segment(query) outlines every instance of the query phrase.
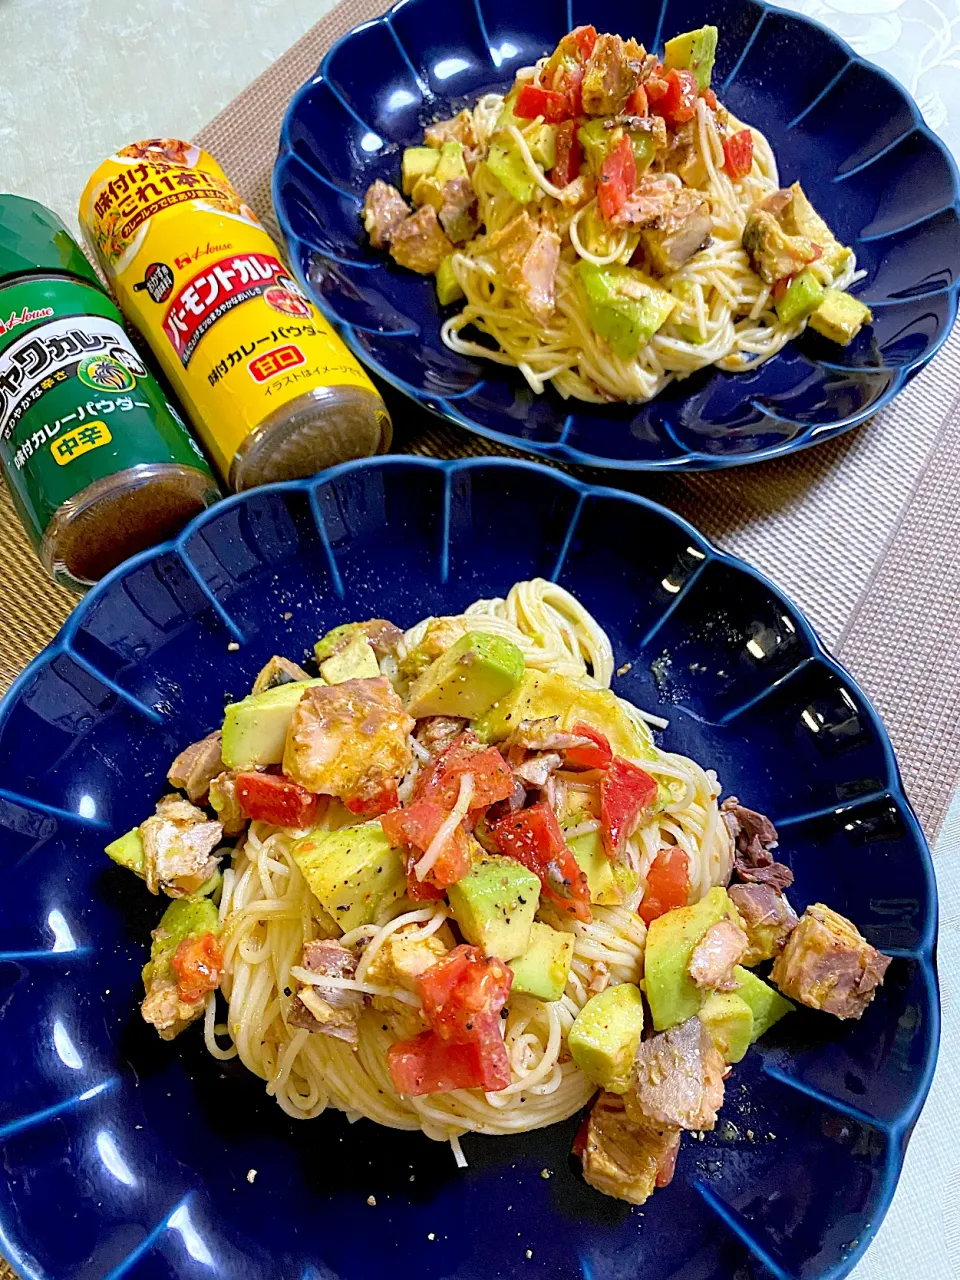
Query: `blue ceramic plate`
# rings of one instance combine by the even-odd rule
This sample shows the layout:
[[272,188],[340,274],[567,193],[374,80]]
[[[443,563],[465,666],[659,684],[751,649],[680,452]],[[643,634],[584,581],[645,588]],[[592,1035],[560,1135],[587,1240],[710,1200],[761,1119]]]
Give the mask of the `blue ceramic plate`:
[[[317,75],[298,92],[287,111],[273,183],[274,205],[298,276],[359,357],[386,381],[451,421],[489,438],[558,459],[620,469],[709,469],[769,458],[818,442],[856,425],[885,405],[937,350],[956,318],[960,257],[960,183],[954,162],[901,87],[819,24],[753,0],[667,0],[645,9],[610,0],[475,0],[406,0],[380,19],[350,33],[330,50]],[[852,245],[867,276],[856,291],[874,310],[874,323],[846,350],[810,332],[754,372],[732,375],[707,370],[673,385],[647,405],[598,407],[548,393],[536,398],[517,371],[455,354],[443,345],[433,281],[404,270],[369,246],[358,214],[365,190],[375,177],[398,182],[401,148],[421,140],[424,123],[451,114],[483,92],[509,86],[518,67],[532,63],[575,23],[634,35],[653,49],[669,36],[711,21],[722,33],[713,85],[736,115],[763,128],[775,149],[784,185],[798,179],[841,240]]]
[[[515,461],[440,463],[394,458],[337,468],[312,481],[256,490],[215,506],[173,543],[131,560],[85,597],[56,640],[17,682],[0,709],[0,1248],[28,1278],[191,1280],[481,1280],[519,1276],[555,1280],[749,1280],[843,1276],[880,1224],[933,1069],[939,1028],[933,952],[937,907],[931,864],[881,723],[854,681],[824,652],[805,619],[765,580],[661,507]],[[734,1070],[720,1128],[697,1143],[685,1137],[674,1182],[638,1211],[586,1188],[568,1158],[577,1119],[518,1138],[465,1138],[469,1169],[459,1172],[445,1146],[331,1113],[309,1124],[289,1120],[243,1067],[208,1057],[198,1028],[167,1045],[139,1020],[140,970],[162,904],[102,855],[103,844],[141,819],[164,789],[164,772],[176,751],[220,722],[225,698],[245,694],[260,666],[277,650],[296,658],[332,624],[378,614],[407,626],[427,612],[452,612],[535,574],[555,578],[581,598],[610,632],[618,662],[632,664],[616,690],[671,719],[663,742],[716,768],[725,787],[775,816],[800,907],[821,898],[856,920],[873,943],[896,956],[879,997],[857,1024],[801,1010],[783,1023]]]

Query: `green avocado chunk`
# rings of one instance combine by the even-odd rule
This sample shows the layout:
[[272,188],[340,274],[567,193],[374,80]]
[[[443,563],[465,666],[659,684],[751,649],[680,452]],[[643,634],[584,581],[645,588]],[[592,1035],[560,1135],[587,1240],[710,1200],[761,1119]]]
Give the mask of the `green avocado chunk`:
[[867,306],[849,294],[829,288],[824,291],[822,300],[817,308],[810,316],[809,326],[827,338],[841,345],[848,345],[857,334],[862,326],[872,321],[872,314]]
[[688,70],[695,75],[698,92],[702,92],[710,86],[718,40],[718,27],[707,25],[698,29],[681,34],[666,42],[664,49],[664,65],[667,69]]
[[698,1015],[708,1031],[717,1049],[729,1064],[740,1062],[753,1040],[754,1018],[752,1009],[742,997],[735,993],[722,993],[714,992],[707,997]]
[[448,890],[448,901],[465,940],[481,948],[485,954],[508,962],[528,950],[531,939],[531,928],[539,902],[540,884],[538,877],[513,859],[497,855],[485,855],[474,862],[470,872]]
[[753,1014],[753,1027],[751,1035],[752,1044],[785,1015],[795,1010],[794,1004],[749,970],[738,965],[732,973],[739,985],[735,994],[748,1004]]
[[637,725],[627,716],[613,692],[552,672],[527,669],[518,684],[475,721],[472,728],[484,742],[498,742],[510,736],[524,720],[534,720],[557,716],[559,729],[569,729],[578,719],[591,724],[606,735],[615,753],[633,758],[653,758],[656,754],[649,731]]
[[436,273],[435,282],[438,302],[442,306],[450,305],[465,296],[456,277],[453,265],[453,254],[449,254],[441,263]]
[[705,997],[704,991],[697,987],[689,975],[688,968],[694,948],[709,927],[726,918],[739,923],[739,913],[723,888],[714,887],[698,902],[690,906],[672,909],[650,923],[647,934],[644,965],[647,996],[654,1025],[658,1032],[682,1023],[699,1013]]
[[785,292],[775,305],[777,316],[783,323],[790,323],[809,315],[820,303],[824,295],[824,288],[811,271],[806,270],[793,277]]
[[324,684],[325,680],[317,678],[306,681],[291,682],[247,697],[226,707],[222,733],[221,755],[226,768],[242,770],[282,762],[287,733],[293,713],[307,687]]
[[440,151],[440,159],[433,176],[442,187],[446,182],[462,177],[469,177],[463,154],[463,145],[459,140],[451,139],[444,143]]
[[531,926],[529,945],[525,951],[509,962],[514,975],[511,992],[530,995],[547,1002],[555,1002],[563,996],[573,956],[575,938],[573,934],[560,931],[535,920]]
[[409,196],[421,177],[432,175],[437,168],[440,160],[440,152],[434,148],[423,146],[405,148],[402,158],[402,185],[403,193]]
[[375,678],[380,675],[379,664],[366,634],[358,628],[352,632],[344,645],[327,657],[321,660],[319,654],[323,641],[317,643],[316,650],[322,678],[328,684],[337,684],[349,679]]
[[374,921],[384,906],[402,896],[406,887],[406,872],[400,853],[391,846],[378,820],[360,825],[307,835],[294,844],[293,855],[312,892],[344,932]]
[[618,905],[623,898],[614,870],[614,863],[606,856],[599,831],[572,838],[567,842],[579,866],[586,876],[590,895],[590,903],[598,905]]
[[633,1063],[641,1040],[643,1025],[643,999],[637,987],[629,982],[610,987],[589,999],[576,1018],[568,1035],[568,1047],[576,1064],[593,1083],[610,1092],[624,1093],[631,1087]]
[[512,197],[522,204],[532,201],[539,189],[513,137],[504,130],[494,135],[485,163],[490,171],[501,183]]
[[519,683],[524,673],[524,658],[519,648],[504,637],[472,630],[461,637],[423,672],[412,685],[407,696],[407,711],[414,718],[439,715],[464,717],[470,719],[481,715]]
[[104,851],[115,863],[133,872],[142,878],[144,871],[144,849],[139,827],[135,827],[106,846]]
[[219,911],[209,897],[194,895],[172,901],[165,911],[152,937],[150,961],[144,967],[142,973],[145,986],[149,987],[153,978],[161,976],[171,966],[174,953],[181,942],[187,937],[198,937],[207,933],[220,934]]
[[676,304],[673,296],[633,268],[614,264],[601,267],[581,258],[577,267],[587,300],[590,323],[598,335],[606,340],[616,355],[626,359],[633,359],[669,318]]

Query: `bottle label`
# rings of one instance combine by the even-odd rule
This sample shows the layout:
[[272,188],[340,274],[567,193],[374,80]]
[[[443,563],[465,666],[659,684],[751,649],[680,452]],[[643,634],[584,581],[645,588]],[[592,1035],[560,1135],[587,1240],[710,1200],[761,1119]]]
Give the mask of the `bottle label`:
[[273,413],[316,388],[348,386],[376,393],[369,378],[328,323],[304,295],[267,234],[211,156],[192,145],[167,139],[132,145],[108,160],[93,174],[81,199],[80,220],[125,312],[145,335],[225,478],[245,438]]
[[19,282],[0,290],[0,317],[4,317],[0,343],[0,459],[23,520],[36,544],[59,507],[96,481],[140,463],[178,463],[208,471],[202,454],[123,330],[117,310],[100,292],[78,281],[41,278]]

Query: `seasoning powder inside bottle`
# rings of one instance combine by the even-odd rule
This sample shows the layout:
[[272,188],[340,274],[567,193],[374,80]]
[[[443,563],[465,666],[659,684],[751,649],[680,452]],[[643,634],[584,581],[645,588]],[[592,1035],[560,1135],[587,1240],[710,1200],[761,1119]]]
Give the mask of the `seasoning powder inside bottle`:
[[16,196],[0,194],[0,462],[17,511],[46,569],[60,584],[83,590],[132,554],[172,536],[220,494],[200,450],[125,333],[120,312],[107,295],[94,270],[61,221],[42,205]]
[[210,154],[177,139],[154,139],[130,145],[103,163],[91,177],[81,198],[80,221],[124,312],[146,337],[226,482],[236,491],[271,481],[301,477],[338,462],[383,451],[390,445],[391,426],[386,407],[364,371],[299,287],[268,235]]

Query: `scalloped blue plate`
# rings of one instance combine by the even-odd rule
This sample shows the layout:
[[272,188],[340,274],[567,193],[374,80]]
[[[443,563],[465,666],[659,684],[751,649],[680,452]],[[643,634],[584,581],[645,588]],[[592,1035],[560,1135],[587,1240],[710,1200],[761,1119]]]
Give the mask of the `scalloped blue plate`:
[[[371,370],[426,408],[477,434],[558,460],[622,469],[710,469],[770,458],[816,443],[857,425],[888,403],[937,350],[955,322],[960,277],[960,176],[946,148],[926,127],[905,90],[818,23],[753,0],[669,0],[646,10],[610,0],[530,0],[518,9],[511,0],[403,0],[384,17],[354,30],[331,48],[316,75],[296,94],[286,113],[273,180],[273,200],[296,273],[313,298]],[[648,405],[599,407],[561,398],[553,389],[537,398],[517,371],[456,354],[443,345],[433,281],[402,269],[368,244],[359,215],[364,192],[375,177],[398,182],[401,148],[421,140],[424,123],[450,115],[483,92],[508,86],[519,66],[531,64],[577,22],[633,35],[655,48],[669,35],[716,21],[722,31],[713,85],[737,116],[762,126],[773,146],[785,185],[798,178],[842,241],[853,245],[866,275],[856,291],[874,310],[874,324],[844,349],[809,331],[755,371],[734,375],[708,370],[670,386]]]
[[[543,467],[506,461],[433,462],[392,458],[339,467],[313,480],[254,490],[215,506],[171,543],[129,561],[86,596],[48,650],[21,676],[0,707],[0,1152],[0,1248],[30,1280],[171,1280],[486,1280],[523,1275],[540,1280],[758,1280],[844,1276],[885,1213],[935,1063],[939,1013],[934,961],[936,902],[931,863],[880,720],[852,679],[823,649],[807,622],[771,584],[662,507],[612,490],[588,487]],[[853,918],[875,944],[896,957],[881,993],[858,1024],[803,1011],[784,1021],[734,1069],[719,1130],[683,1144],[674,1183],[638,1211],[587,1188],[568,1157],[577,1119],[517,1138],[465,1138],[469,1169],[458,1171],[446,1146],[330,1113],[309,1124],[289,1119],[242,1066],[210,1058],[197,1028],[166,1044],[139,1020],[140,970],[162,904],[102,855],[102,845],[140,820],[164,789],[164,771],[177,750],[219,723],[225,698],[241,696],[274,651],[299,657],[322,631],[344,620],[386,615],[405,627],[428,612],[452,612],[537,574],[556,579],[580,597],[610,632],[618,664],[630,664],[616,691],[670,718],[663,742],[716,768],[725,787],[775,816],[799,907],[821,898]]]

